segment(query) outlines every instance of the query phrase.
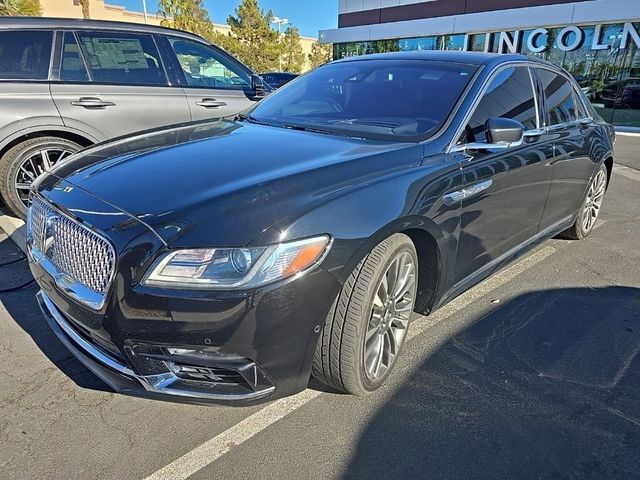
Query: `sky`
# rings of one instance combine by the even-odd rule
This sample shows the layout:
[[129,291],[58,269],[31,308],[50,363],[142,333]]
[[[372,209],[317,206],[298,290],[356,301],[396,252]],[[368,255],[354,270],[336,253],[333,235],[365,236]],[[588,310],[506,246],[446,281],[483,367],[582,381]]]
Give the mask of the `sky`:
[[[276,16],[288,19],[290,23],[299,28],[303,36],[317,38],[319,29],[337,28],[337,18],[338,0],[260,0],[260,7],[265,10],[271,9]],[[225,23],[228,15],[234,13],[241,0],[205,0],[205,4],[213,21],[217,23]],[[106,4],[121,5],[132,11],[142,11],[142,0],[106,0]],[[157,10],[157,0],[146,0],[148,12],[154,14]]]

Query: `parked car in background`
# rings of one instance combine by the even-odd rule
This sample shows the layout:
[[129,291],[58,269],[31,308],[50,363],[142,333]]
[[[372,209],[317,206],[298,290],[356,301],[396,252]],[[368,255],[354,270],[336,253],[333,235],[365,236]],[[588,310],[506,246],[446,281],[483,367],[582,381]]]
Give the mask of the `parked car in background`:
[[404,52],[351,58],[324,65],[263,100],[236,120],[191,124],[94,146],[39,178],[33,188],[27,235],[31,271],[41,290],[37,297],[48,323],[62,341],[84,363],[117,391],[200,402],[253,403],[293,394],[307,388],[310,374],[335,389],[359,395],[376,390],[387,380],[402,350],[414,311],[426,315],[544,240],[559,234],[578,240],[593,231],[613,167],[613,128],[599,117],[568,73],[550,64],[523,56],[457,52]]
[[603,104],[605,108],[630,109],[640,109],[640,78],[634,77],[612,83],[605,86],[600,95],[599,99]]
[[8,208],[18,216],[25,217],[30,185],[36,177],[73,153],[91,144],[145,129],[191,121],[232,116],[245,109],[264,96],[267,88],[250,69],[228,54],[197,36],[176,30],[116,22],[36,18],[0,17],[0,194]]
[[298,74],[283,72],[269,72],[261,75],[264,81],[271,87],[275,89],[279,88],[291,81],[299,76]]

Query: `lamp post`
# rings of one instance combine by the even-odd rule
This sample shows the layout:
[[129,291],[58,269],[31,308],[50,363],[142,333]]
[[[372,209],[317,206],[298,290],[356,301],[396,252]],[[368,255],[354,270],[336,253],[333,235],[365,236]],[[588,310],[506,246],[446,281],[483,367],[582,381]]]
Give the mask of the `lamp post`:
[[146,0],[142,0],[143,9],[144,17],[144,23],[146,24],[148,23],[147,14]]
[[275,16],[274,16],[271,21],[276,24],[278,25],[278,32],[280,36],[281,34],[281,26],[286,25],[289,23],[288,19],[286,18],[282,18]]
[[[290,24],[287,18],[281,18],[277,16],[274,16],[271,21],[273,23],[278,25],[278,29],[279,39],[282,35],[281,28],[284,25]],[[282,62],[281,55],[279,55],[279,70],[282,71]]]

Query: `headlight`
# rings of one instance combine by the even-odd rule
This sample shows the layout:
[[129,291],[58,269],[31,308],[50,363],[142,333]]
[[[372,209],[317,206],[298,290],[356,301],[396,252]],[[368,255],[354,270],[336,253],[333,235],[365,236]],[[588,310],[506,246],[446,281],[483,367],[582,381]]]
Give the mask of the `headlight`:
[[190,288],[227,290],[255,287],[291,276],[303,271],[317,263],[324,256],[331,239],[326,235],[267,247],[255,248],[220,248],[186,249],[168,253],[155,262],[143,280],[144,285],[173,288]]

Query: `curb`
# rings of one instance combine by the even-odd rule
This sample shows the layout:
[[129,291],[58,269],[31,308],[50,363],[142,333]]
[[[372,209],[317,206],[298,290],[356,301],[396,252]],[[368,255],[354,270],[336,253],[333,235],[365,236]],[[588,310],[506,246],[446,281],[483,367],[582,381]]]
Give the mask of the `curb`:
[[25,255],[27,254],[26,247],[26,227],[25,222],[20,219],[7,215],[0,209],[0,228],[18,247]]

